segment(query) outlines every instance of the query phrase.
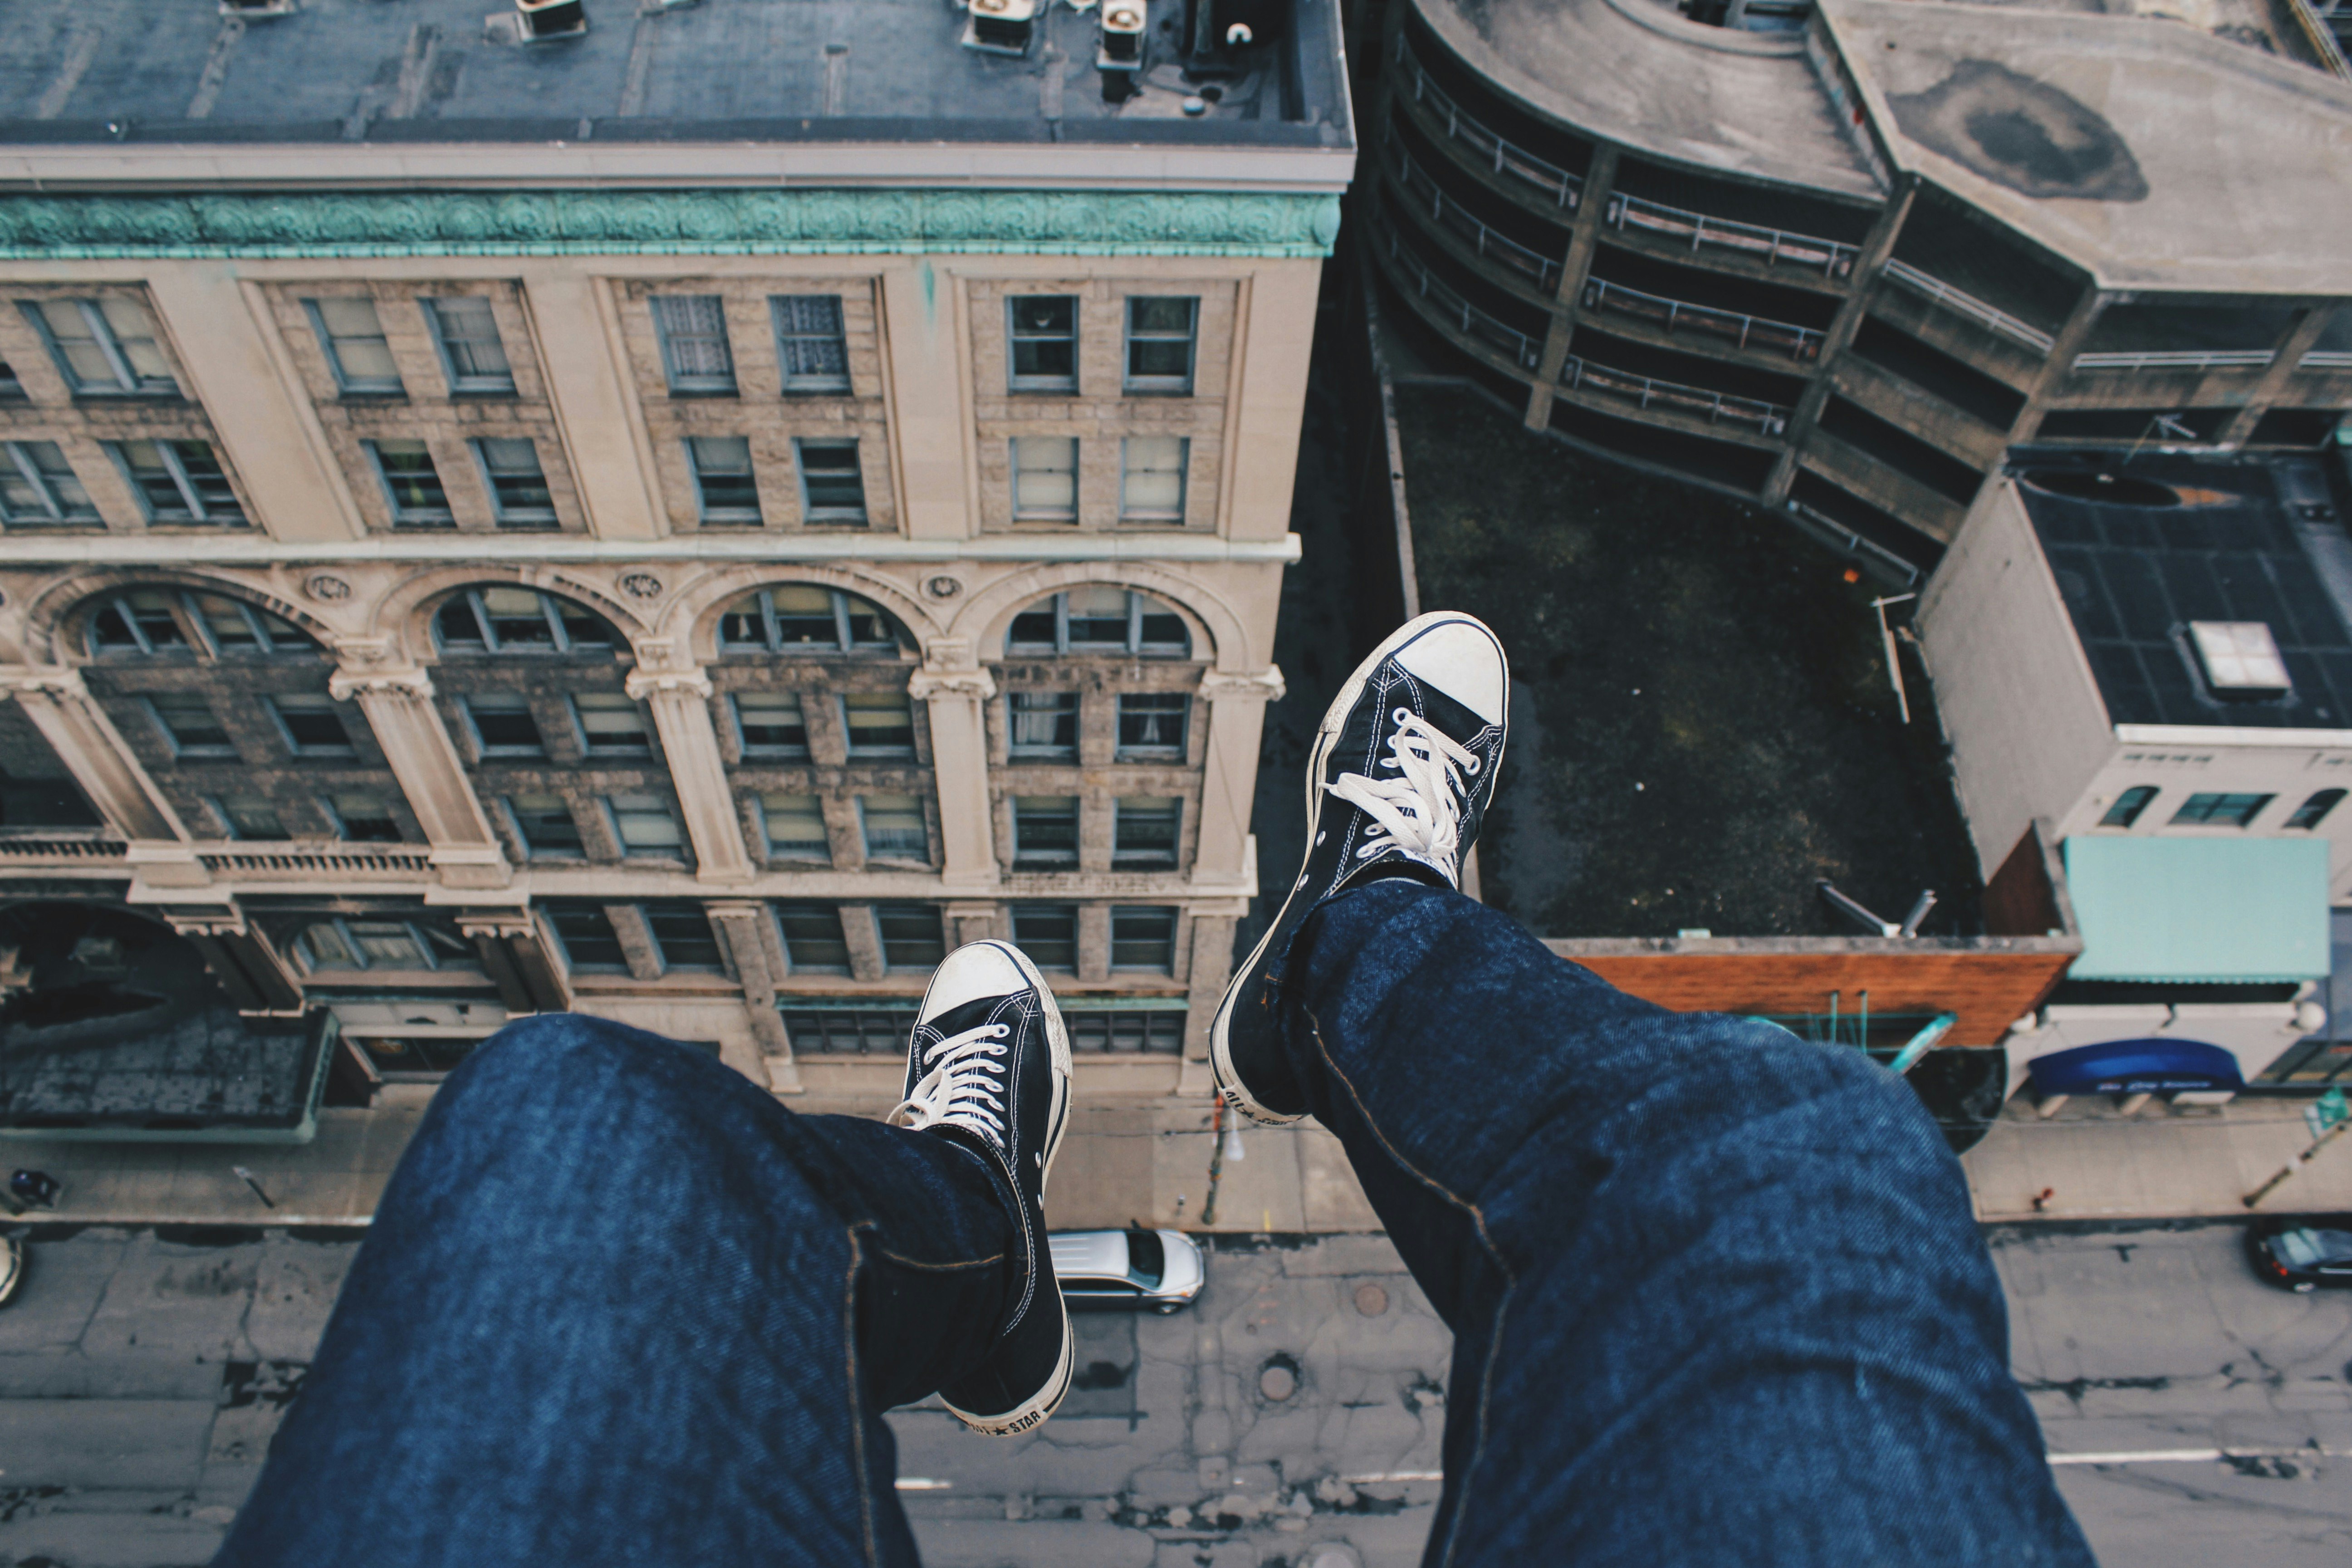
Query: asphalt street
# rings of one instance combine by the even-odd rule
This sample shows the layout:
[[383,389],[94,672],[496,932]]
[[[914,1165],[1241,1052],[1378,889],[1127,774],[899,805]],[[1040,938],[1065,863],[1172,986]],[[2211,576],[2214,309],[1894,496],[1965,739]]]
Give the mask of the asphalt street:
[[[1417,1561],[1434,1498],[1448,1337],[1382,1237],[1340,1237],[1227,1244],[1211,1259],[1210,1286],[1193,1310],[1172,1316],[1092,1315],[1079,1319],[1079,1385],[1055,1421],[1023,1440],[978,1439],[936,1407],[897,1413],[903,1495],[931,1568],[1406,1568]],[[2018,1229],[1991,1237],[2011,1305],[2015,1367],[2042,1419],[2064,1491],[2106,1564],[2294,1568],[2352,1559],[2352,1291],[2294,1297],[2252,1279],[2231,1226],[2100,1234]],[[293,1396],[352,1250],[346,1241],[94,1230],[39,1244],[22,1295],[0,1313],[0,1563],[64,1568],[180,1568],[206,1562],[250,1484],[287,1400]]]

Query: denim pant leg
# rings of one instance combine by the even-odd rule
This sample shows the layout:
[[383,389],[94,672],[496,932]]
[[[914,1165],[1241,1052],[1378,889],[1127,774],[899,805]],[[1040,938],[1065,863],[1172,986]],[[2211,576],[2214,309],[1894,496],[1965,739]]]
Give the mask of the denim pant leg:
[[449,1078],[409,1146],[348,1277],[310,1371],[217,1563],[378,1568],[760,1564],[914,1564],[917,1554],[895,1491],[895,1446],[879,1411],[930,1394],[987,1353],[1008,1308],[1019,1239],[987,1166],[941,1138],[847,1117],[798,1116],[704,1052],[600,1019],[552,1015],[510,1026]]
[[2010,1374],[2006,1309],[1957,1162],[1908,1088],[1853,1049],[1808,1044],[1769,1024],[1659,1009],[1554,956],[1509,919],[1451,891],[1389,879],[1341,895],[1310,919],[1286,970],[1286,1044],[1316,1116],[1339,1138],[1409,1267],[1457,1335],[1444,1441],[1445,1489],[1426,1563],[2087,1564],[2088,1550],[2051,1480],[2036,1421]]

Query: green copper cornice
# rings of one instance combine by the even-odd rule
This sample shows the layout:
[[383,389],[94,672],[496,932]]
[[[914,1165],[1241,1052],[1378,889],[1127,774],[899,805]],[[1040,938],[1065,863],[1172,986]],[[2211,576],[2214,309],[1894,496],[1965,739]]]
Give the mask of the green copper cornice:
[[1000,253],[1098,256],[1318,257],[1328,255],[1339,226],[1339,197],[1326,194],[855,189],[690,189],[0,197],[0,258],[637,255]]

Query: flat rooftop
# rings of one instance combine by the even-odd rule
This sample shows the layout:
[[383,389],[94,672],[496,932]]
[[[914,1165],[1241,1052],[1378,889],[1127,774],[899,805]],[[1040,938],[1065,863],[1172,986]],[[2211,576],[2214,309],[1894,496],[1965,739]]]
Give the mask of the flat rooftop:
[[1234,54],[1194,116],[1183,105],[1201,87],[1182,74],[1176,4],[1152,5],[1138,93],[1107,102],[1096,66],[1100,13],[1042,3],[1026,54],[1016,58],[961,47],[969,16],[948,0],[715,0],[662,8],[627,0],[584,0],[589,28],[575,37],[521,42],[512,6],[496,0],[302,0],[289,15],[246,19],[194,0],[11,0],[0,67],[0,144],[734,142],[1057,142],[1323,147],[1351,145],[1334,0],[1276,0],[1270,36]]
[[1866,584],[1844,581],[1845,562],[1795,535],[1785,520],[1731,499],[1583,455],[1536,433],[1467,389],[1404,384],[1396,396],[1423,608],[1467,609],[1496,626],[1514,663],[1512,739],[1489,828],[1478,845],[1484,897],[1545,937],[1669,937],[1694,927],[1721,937],[1858,936],[1859,928],[1828,910],[1815,886],[1824,877],[1885,919],[1899,922],[1923,889],[1939,895],[1924,936],[1980,936],[1980,888],[1927,681],[1914,653],[1903,653],[1911,722],[1900,718]]
[[2242,294],[2352,294],[2352,85],[2262,47],[2161,14],[2112,15],[2052,8],[1893,0],[1821,0],[1821,13],[1895,162],[1944,186],[2084,268],[2107,288]]
[[[2347,634],[2346,607],[2331,592],[2332,563],[2316,559],[2316,550],[2341,548],[2344,537],[2318,458],[2217,460],[2163,454],[2044,457],[2020,451],[2016,489],[2043,549],[2113,724],[2352,730],[2352,635]],[[2221,701],[2206,691],[2183,629],[2191,622],[2262,622],[2269,627],[2293,686],[2284,700]]]

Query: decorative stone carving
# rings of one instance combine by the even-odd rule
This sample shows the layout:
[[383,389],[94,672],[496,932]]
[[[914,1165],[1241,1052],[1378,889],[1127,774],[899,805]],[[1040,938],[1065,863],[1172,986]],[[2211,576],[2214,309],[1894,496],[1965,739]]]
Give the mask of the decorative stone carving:
[[1329,254],[1339,228],[1339,196],[1330,194],[1132,191],[796,190],[684,189],[655,191],[446,192],[14,196],[0,200],[0,257],[49,260],[120,257],[380,257],[385,255],[989,253],[1321,258]]
[[0,667],[0,693],[27,692],[73,698],[87,698],[88,691],[79,670],[72,667],[52,666]]
[[629,596],[641,601],[649,601],[660,596],[664,590],[664,584],[658,577],[649,573],[637,572],[624,574],[619,580],[619,588]]
[[962,591],[963,585],[960,579],[950,574],[939,574],[927,578],[924,584],[925,592],[933,598],[943,600],[950,599],[956,596]]
[[1203,698],[1213,702],[1226,698],[1248,698],[1270,702],[1281,700],[1287,690],[1279,667],[1270,666],[1261,672],[1249,673],[1211,671],[1203,676],[1199,689]]
[[926,668],[915,672],[909,677],[908,694],[914,700],[927,700],[941,695],[970,696],[984,701],[992,698],[998,689],[992,677],[984,669],[938,671]]
[[417,666],[339,668],[330,676],[330,696],[337,701],[349,701],[366,692],[394,693],[428,700],[435,692],[429,671]]
[[309,577],[303,584],[305,593],[313,599],[328,603],[346,601],[352,596],[352,589],[349,582],[331,574],[319,573]]
[[690,667],[679,668],[638,668],[630,672],[625,682],[625,690],[632,700],[640,700],[654,693],[687,692],[697,698],[707,700],[714,691],[712,683],[702,668]]

